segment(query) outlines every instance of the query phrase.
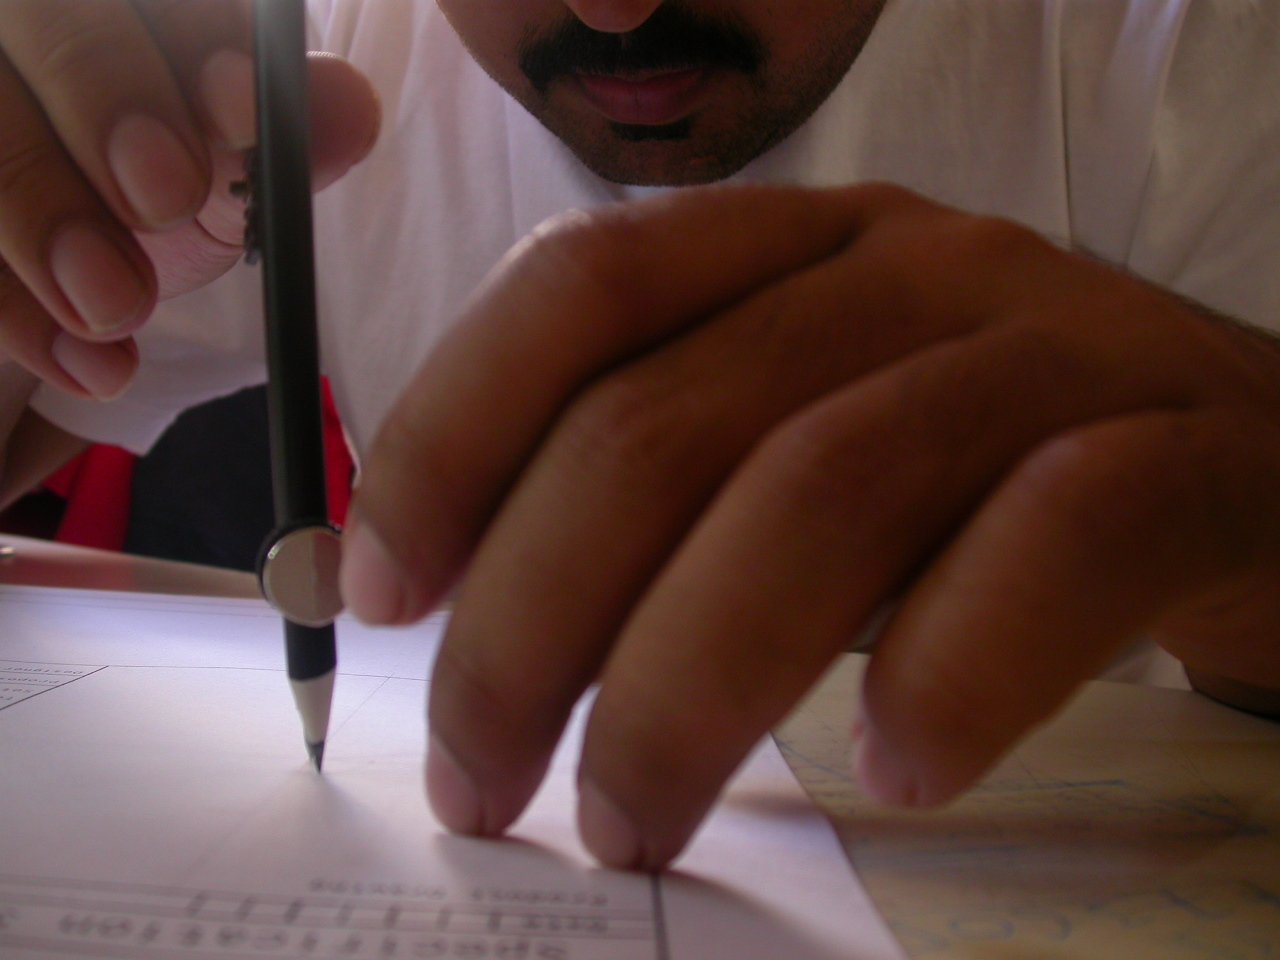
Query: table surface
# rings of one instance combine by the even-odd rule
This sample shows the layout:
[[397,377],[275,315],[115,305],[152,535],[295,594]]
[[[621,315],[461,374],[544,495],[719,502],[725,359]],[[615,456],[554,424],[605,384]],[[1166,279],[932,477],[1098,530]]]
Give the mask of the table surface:
[[[866,801],[851,780],[848,735],[864,659],[845,656],[777,732],[777,741],[799,779],[830,819],[866,887],[906,950],[912,957],[1237,957],[1246,960],[1280,957],[1280,725],[1239,714],[1183,690],[1100,681],[1089,684],[1064,712],[1018,747],[974,792],[944,811],[918,815],[891,811]],[[14,536],[0,536],[0,583],[241,598],[258,597],[256,579],[248,574],[69,547]]]

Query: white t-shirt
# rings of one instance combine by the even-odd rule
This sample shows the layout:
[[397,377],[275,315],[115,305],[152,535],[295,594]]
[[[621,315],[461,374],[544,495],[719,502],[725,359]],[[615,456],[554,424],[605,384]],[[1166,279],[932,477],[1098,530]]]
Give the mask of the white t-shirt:
[[[1262,326],[1280,327],[1280,0],[890,0],[868,43],[841,85],[804,127],[738,175],[738,180],[825,185],[889,179],[961,208],[1013,217],[1063,245],[1078,245],[1168,287]],[[597,179],[478,68],[433,3],[422,0],[311,0],[316,46],[346,55],[370,76],[383,99],[384,133],[370,158],[316,201],[321,332],[324,366],[357,451],[366,450],[388,408],[484,274],[514,242],[551,214],[641,194]],[[140,450],[147,448],[182,408],[264,379],[257,271],[241,267],[206,290],[164,304],[139,337],[143,365],[128,394],[110,405],[78,400],[44,387],[33,402],[38,412],[74,433]]]

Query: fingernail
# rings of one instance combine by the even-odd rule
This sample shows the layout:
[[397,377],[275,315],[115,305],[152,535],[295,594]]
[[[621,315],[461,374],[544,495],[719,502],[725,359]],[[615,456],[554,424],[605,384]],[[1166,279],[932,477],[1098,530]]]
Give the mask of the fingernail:
[[622,869],[635,869],[641,866],[642,848],[637,830],[631,820],[587,777],[581,782],[578,815],[580,833],[585,846],[603,865]]
[[110,167],[128,202],[145,225],[158,228],[175,224],[194,215],[203,204],[206,185],[199,164],[178,137],[160,121],[142,114],[132,114],[119,121],[109,138],[107,152]]
[[50,248],[50,268],[55,281],[82,321],[93,332],[106,333],[128,325],[140,319],[150,304],[150,290],[131,261],[109,240],[95,229],[79,223],[59,231]]
[[894,751],[887,746],[881,736],[868,723],[855,721],[854,730],[854,754],[853,765],[855,774],[863,789],[871,798],[882,804],[899,807],[915,807],[920,805],[922,795],[920,782],[911,767]]
[[432,735],[429,742],[426,764],[426,789],[431,806],[440,823],[453,833],[475,836],[481,832],[484,819],[479,793],[473,781],[444,743]]
[[382,541],[369,525],[355,521],[345,534],[340,575],[340,589],[346,605],[357,618],[366,624],[385,625],[398,623],[405,612],[407,592],[401,571]]
[[254,68],[251,57],[240,51],[227,49],[218,51],[211,55],[200,71],[199,90],[209,117],[224,144],[235,151],[250,148],[256,140],[255,117]]
[[121,395],[132,380],[137,362],[136,351],[131,344],[120,343],[100,344],[81,340],[67,333],[61,333],[53,342],[51,350],[53,357],[65,373],[83,387],[90,395],[100,400],[109,400]]

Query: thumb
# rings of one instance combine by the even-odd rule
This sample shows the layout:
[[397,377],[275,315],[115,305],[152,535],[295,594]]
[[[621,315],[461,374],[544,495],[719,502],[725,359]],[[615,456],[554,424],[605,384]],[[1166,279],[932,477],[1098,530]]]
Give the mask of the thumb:
[[[235,196],[230,185],[244,176],[244,155],[238,150],[221,149],[214,152],[214,186],[210,198],[196,220],[162,234],[140,234],[136,238],[150,258],[156,273],[161,300],[194,290],[218,278],[241,258],[245,216],[243,202]],[[350,62],[331,54],[314,54],[309,57],[312,179],[313,190],[319,191],[337,181],[369,153],[377,139],[382,114],[378,98],[370,82]],[[233,104],[249,116],[232,118],[234,127],[252,129],[253,97],[247,95],[235,98]]]
[[312,136],[311,149],[314,188],[318,191],[334,183],[368,154],[376,142],[381,123],[381,109],[377,94],[369,80],[346,60],[331,54],[314,54],[309,57]]

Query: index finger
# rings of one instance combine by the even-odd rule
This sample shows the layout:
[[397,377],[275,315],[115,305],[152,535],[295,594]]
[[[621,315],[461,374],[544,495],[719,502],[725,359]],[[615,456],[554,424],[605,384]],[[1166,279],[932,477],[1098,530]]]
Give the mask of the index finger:
[[365,467],[343,553],[343,595],[354,614],[371,623],[407,622],[421,617],[445,593],[509,486],[559,412],[577,392],[605,370],[781,278],[838,253],[885,208],[928,204],[900,190],[880,186],[830,191],[815,202],[814,190],[734,187],[685,192],[649,202],[569,215],[535,233],[496,268],[459,324],[422,367],[379,431]]
[[194,215],[202,204],[209,186],[209,158],[186,99],[155,39],[133,6],[122,0],[8,0],[0,26],[0,46],[40,105],[68,155],[121,222],[134,229],[162,228]]

